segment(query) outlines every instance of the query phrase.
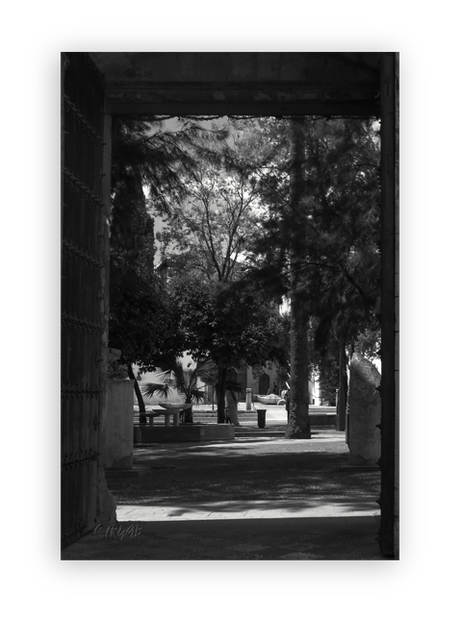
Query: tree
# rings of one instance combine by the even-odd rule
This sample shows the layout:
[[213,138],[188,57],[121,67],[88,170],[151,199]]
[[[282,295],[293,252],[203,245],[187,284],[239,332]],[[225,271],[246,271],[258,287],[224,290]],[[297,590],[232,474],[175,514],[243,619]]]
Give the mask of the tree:
[[147,122],[120,118],[113,118],[112,180],[112,209],[110,223],[111,278],[110,283],[109,340],[111,347],[121,350],[121,364],[126,366],[129,376],[133,381],[140,411],[145,411],[145,404],[133,371],[133,363],[139,365],[142,371],[154,370],[158,361],[175,359],[183,350],[180,333],[176,331],[177,321],[159,277],[154,273],[154,236],[153,221],[146,199],[146,190],[150,191],[150,198],[155,200],[157,210],[170,211],[171,204],[186,193],[187,176],[192,174],[196,165],[194,154],[203,142],[223,135],[222,131],[206,132],[198,123],[184,121],[181,127],[170,128],[162,118]]
[[292,157],[290,206],[288,213],[291,230],[291,239],[289,256],[290,268],[290,287],[289,292],[291,319],[290,342],[291,353],[290,404],[289,419],[285,437],[292,438],[311,438],[308,409],[309,354],[308,343],[308,329],[310,316],[309,299],[306,295],[308,284],[308,272],[305,265],[305,255],[307,251],[305,240],[304,224],[305,218],[309,215],[304,212],[305,202],[305,164],[306,160],[305,143],[305,124],[303,119],[293,119],[291,123]]
[[211,359],[216,367],[216,388],[219,423],[224,421],[225,395],[230,386],[229,370],[248,365],[263,365],[272,354],[276,343],[274,339],[280,328],[277,307],[263,299],[254,288],[241,280],[246,258],[246,249],[253,241],[261,228],[263,212],[260,207],[257,183],[252,172],[237,164],[238,140],[233,151],[227,147],[219,158],[200,158],[194,175],[190,178],[187,195],[178,203],[173,213],[165,217],[167,225],[158,237],[163,243],[162,254],[167,262],[170,280],[168,288],[174,295],[177,307],[181,315],[181,328],[187,342],[187,349],[195,359]]
[[[276,129],[286,132],[286,125],[283,121],[277,126],[270,124],[274,137],[274,145],[280,154],[280,161],[271,165],[260,177],[262,199],[267,204],[270,214],[265,226],[265,234],[253,247],[253,277],[275,291],[292,299],[292,293],[299,292],[300,305],[304,305],[304,318],[294,330],[295,343],[298,331],[305,334],[309,315],[315,329],[315,344],[320,352],[331,349],[335,341],[339,341],[339,350],[342,354],[346,344],[355,341],[359,333],[375,324],[375,311],[379,287],[379,188],[378,181],[379,159],[379,143],[374,123],[370,121],[313,119],[307,118],[302,132],[299,123],[291,125],[293,150],[291,164]],[[303,178],[299,174],[302,163],[304,168]]]
[[134,269],[113,260],[111,266],[109,328],[110,346],[121,350],[120,363],[126,365],[129,376],[133,381],[140,412],[145,412],[145,404],[133,371],[133,364],[137,364],[142,372],[154,370],[158,363],[167,355],[180,355],[183,349],[183,339],[177,329],[178,323],[176,313],[168,300],[167,295],[155,275],[141,275]]
[[189,179],[187,193],[177,204],[173,213],[165,213],[165,228],[157,234],[157,238],[162,244],[162,256],[167,260],[169,267],[177,273],[193,270],[202,274],[208,279],[226,282],[237,279],[246,247],[252,242],[260,228],[262,212],[258,203],[259,199],[257,185],[250,172],[236,166],[233,157],[233,153],[228,148],[221,150],[222,155],[202,158],[198,159],[195,173]]
[[225,141],[228,132],[225,128],[207,127],[199,119],[160,117],[146,121],[115,116],[113,120],[112,143],[112,189],[115,194],[121,185],[127,184],[133,176],[140,177],[142,185],[149,189],[151,203],[157,212],[172,213],[174,207],[187,193],[187,186],[197,167],[197,158],[213,158],[219,152],[219,143]]
[[239,283],[225,283],[217,281],[205,281],[197,275],[192,274],[187,277],[174,280],[170,285],[171,296],[175,299],[180,318],[179,328],[185,339],[186,349],[197,362],[213,361],[217,369],[217,379],[216,386],[218,413],[218,422],[222,424],[225,420],[225,394],[228,387],[228,371],[232,368],[261,365],[275,356],[275,352],[282,329],[281,321],[277,310],[255,288]]
[[[121,350],[120,364],[125,365],[129,378],[133,381],[140,412],[145,412],[145,404],[133,371],[133,364],[137,364],[146,370],[155,368],[155,361],[165,348],[170,350],[175,337],[171,333],[169,319],[170,315],[160,283],[153,269],[154,252],[153,231],[153,223],[147,211],[142,184],[142,177],[138,167],[133,167],[130,172],[125,172],[122,179],[118,179],[113,197],[113,205],[111,215],[110,252],[110,283],[109,338],[110,346]],[[141,422],[146,420],[141,413]]]
[[379,165],[378,139],[373,132],[373,124],[357,121],[341,121],[319,128],[318,142],[314,159],[313,174],[323,194],[322,223],[330,257],[321,270],[316,270],[318,289],[328,292],[326,296],[318,298],[315,313],[320,320],[315,338],[316,344],[323,355],[335,345],[338,352],[339,375],[338,380],[338,427],[345,431],[348,380],[346,370],[348,360],[360,335],[368,330],[378,332],[378,322],[375,312],[379,289],[380,254],[378,245],[380,234],[378,171]]

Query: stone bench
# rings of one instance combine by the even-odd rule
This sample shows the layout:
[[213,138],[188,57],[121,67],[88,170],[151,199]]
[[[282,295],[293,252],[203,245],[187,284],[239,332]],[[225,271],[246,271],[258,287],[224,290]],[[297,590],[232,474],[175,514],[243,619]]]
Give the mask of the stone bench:
[[170,424],[170,417],[173,416],[173,425],[178,427],[179,423],[179,416],[182,411],[180,408],[175,409],[157,409],[147,412],[140,412],[135,414],[140,417],[142,416],[148,418],[149,422],[149,427],[154,428],[154,418],[157,417],[164,416],[164,426],[169,428]]

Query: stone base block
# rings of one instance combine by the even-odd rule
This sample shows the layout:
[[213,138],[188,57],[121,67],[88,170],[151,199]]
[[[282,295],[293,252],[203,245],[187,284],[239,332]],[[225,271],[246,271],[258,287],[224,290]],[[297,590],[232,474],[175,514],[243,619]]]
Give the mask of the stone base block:
[[100,524],[110,524],[116,522],[116,502],[114,497],[107,486],[107,479],[103,467],[99,465],[97,472],[97,497],[96,522]]
[[337,417],[336,413],[332,413],[316,414],[310,413],[309,416],[310,426],[335,426],[337,421]]
[[107,470],[122,469],[122,470],[129,469],[133,467],[133,454],[129,454],[131,455],[123,457],[121,459],[115,462],[111,465],[110,469],[105,469]]
[[233,440],[235,437],[235,426],[227,424],[183,424],[177,427],[172,426],[168,427],[140,427],[141,435],[141,443],[170,443],[195,442],[225,440]]

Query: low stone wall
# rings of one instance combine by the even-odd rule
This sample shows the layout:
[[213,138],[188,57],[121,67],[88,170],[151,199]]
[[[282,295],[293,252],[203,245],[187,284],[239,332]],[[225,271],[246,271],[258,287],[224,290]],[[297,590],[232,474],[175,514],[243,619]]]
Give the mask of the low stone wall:
[[336,413],[320,414],[315,414],[309,413],[310,426],[324,426],[328,425],[336,427],[337,417]]
[[152,428],[145,426],[140,426],[141,439],[141,443],[173,443],[206,441],[231,440],[235,439],[235,426],[227,424],[191,424],[187,425],[162,427],[157,426]]

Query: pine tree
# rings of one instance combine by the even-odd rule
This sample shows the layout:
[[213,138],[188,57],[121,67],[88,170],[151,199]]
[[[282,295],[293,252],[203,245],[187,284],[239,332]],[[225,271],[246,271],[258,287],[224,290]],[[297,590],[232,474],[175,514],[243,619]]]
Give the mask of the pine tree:
[[[182,336],[175,329],[177,323],[159,277],[154,271],[154,228],[151,210],[152,198],[156,202],[156,210],[169,211],[172,203],[186,193],[187,175],[194,172],[195,160],[191,150],[210,135],[194,123],[178,132],[169,131],[163,120],[148,122],[116,118],[113,122],[112,178],[112,209],[110,223],[110,253],[111,259],[109,337],[110,345],[121,350],[120,362],[126,366],[129,376],[133,380],[140,411],[145,411],[145,404],[132,368],[135,362],[144,371],[153,370],[159,361],[175,359],[183,350]],[[150,208],[145,195],[146,191],[150,191]]]
[[305,209],[305,192],[306,186],[305,169],[306,161],[305,138],[305,120],[294,118],[291,122],[291,144],[290,207],[287,212],[291,234],[290,250],[289,254],[290,282],[289,294],[291,319],[290,344],[291,375],[290,380],[290,409],[286,437],[291,438],[311,438],[308,408],[309,357],[308,342],[308,329],[310,317],[309,302],[306,292],[308,287],[308,271],[305,265],[305,255],[307,251],[304,228],[305,220],[309,215]]
[[[306,118],[304,131],[296,134],[299,141],[303,136],[305,153],[303,194],[296,199],[290,199],[288,177],[295,178],[295,164],[291,169],[286,151],[287,126],[285,122],[270,123],[273,140],[272,148],[280,154],[279,161],[270,163],[265,173],[259,173],[261,194],[270,211],[264,235],[254,246],[252,255],[255,268],[252,275],[261,285],[289,298],[294,282],[305,304],[305,317],[295,332],[304,332],[311,324],[314,328],[317,366],[328,350],[343,352],[346,345],[353,346],[359,334],[367,328],[375,328],[377,322],[375,311],[378,302],[380,259],[379,245],[380,223],[378,174],[379,168],[379,141],[374,122],[354,120],[331,120]],[[292,263],[293,249],[296,262]]]

